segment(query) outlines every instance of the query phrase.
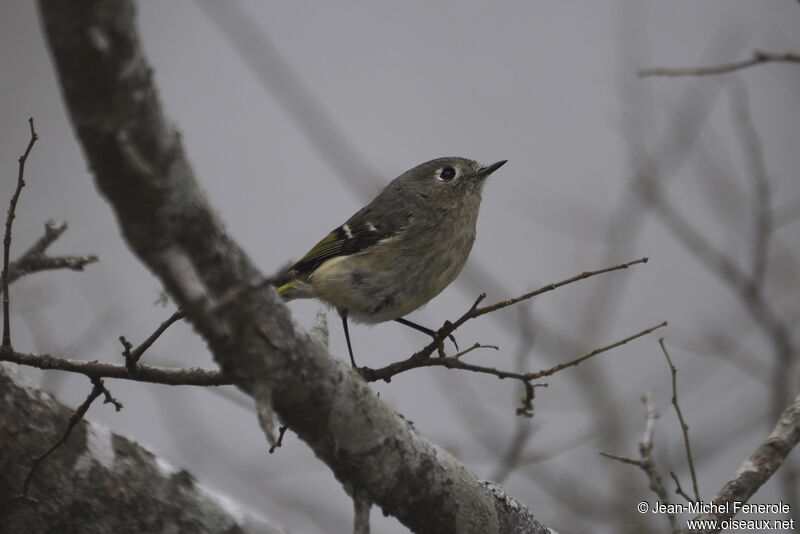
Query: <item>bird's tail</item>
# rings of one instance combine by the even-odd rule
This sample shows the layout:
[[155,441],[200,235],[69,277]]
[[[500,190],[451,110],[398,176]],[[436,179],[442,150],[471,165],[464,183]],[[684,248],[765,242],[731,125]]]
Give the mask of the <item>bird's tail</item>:
[[312,287],[308,282],[298,278],[289,278],[291,279],[281,281],[282,283],[275,284],[277,293],[286,301],[296,299],[301,299],[314,298],[315,295]]
[[277,293],[285,300],[291,300],[295,298],[303,298],[297,293],[302,293],[302,289],[308,285],[297,279],[297,273],[290,264],[278,271],[278,272],[266,281],[276,288]]
[[291,280],[276,288],[277,293],[285,300],[292,300],[293,294],[297,292],[297,288],[298,280]]

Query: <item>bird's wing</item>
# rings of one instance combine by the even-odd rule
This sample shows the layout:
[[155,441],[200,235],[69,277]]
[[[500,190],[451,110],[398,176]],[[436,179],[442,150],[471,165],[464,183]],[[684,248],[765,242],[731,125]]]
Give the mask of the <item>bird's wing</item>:
[[346,222],[329,233],[295,264],[290,269],[298,275],[307,274],[314,271],[319,265],[332,258],[339,256],[346,256],[361,252],[377,244],[381,241],[402,233],[410,219],[410,215],[403,220],[401,225],[384,221],[372,216],[372,211],[369,205],[355,214]]

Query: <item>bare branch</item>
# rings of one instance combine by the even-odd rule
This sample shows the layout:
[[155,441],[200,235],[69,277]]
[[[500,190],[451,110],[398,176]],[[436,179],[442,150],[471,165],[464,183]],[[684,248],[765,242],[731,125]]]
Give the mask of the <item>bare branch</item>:
[[452,357],[457,359],[475,350],[480,349],[492,349],[496,351],[499,350],[499,347],[495,345],[487,345],[481,344],[476,342],[476,343],[466,349],[459,352],[453,355]]
[[[433,353],[442,347],[442,342],[461,326],[469,320],[521,302],[543,293],[551,291],[563,286],[597,275],[627,268],[633,265],[647,262],[648,258],[642,258],[630,262],[595,271],[587,271],[556,283],[548,284],[536,290],[524,294],[518,297],[480,308],[478,306],[486,297],[485,293],[478,296],[472,306],[454,322],[446,321],[438,331],[432,342],[406,360],[394,363],[380,369],[360,368],[359,370],[364,378],[369,381],[382,380],[387,381],[400,372],[415,368],[429,366],[442,366],[478,371],[479,366],[459,366],[446,357],[437,358],[438,363],[425,363]],[[493,370],[490,374],[494,374],[500,378],[520,378],[524,374]],[[652,330],[648,330],[621,342],[621,344]],[[585,359],[595,354],[583,356],[578,362],[567,365],[576,365]],[[652,328],[657,328],[667,323]]]
[[46,370],[58,370],[82,374],[90,378],[95,377],[125,379],[143,382],[171,385],[209,386],[228,385],[233,384],[232,380],[219,370],[208,370],[194,367],[188,368],[172,368],[158,367],[138,364],[136,373],[132,374],[125,365],[116,365],[93,361],[87,361],[59,358],[46,354],[33,354],[16,352],[12,350],[0,348],[0,361],[7,361]]
[[98,262],[99,258],[95,255],[83,256],[60,256],[52,257],[44,255],[29,259],[23,264],[15,262],[10,265],[11,282],[25,275],[48,270],[62,270],[83,271],[86,265]]
[[[411,425],[391,411],[343,361],[331,357],[320,342],[298,327],[272,287],[254,288],[264,277],[227,232],[197,184],[176,129],[165,116],[134,23],[134,7],[129,0],[110,0],[102,4],[39,0],[43,25],[59,78],[66,107],[100,191],[110,202],[130,249],[152,270],[209,346],[216,361],[235,384],[261,404],[269,404],[281,421],[306,442],[342,483],[361,489],[371,500],[415,532],[448,532],[463,524],[471,532],[547,531],[524,506],[509,499],[501,491],[491,490],[445,451],[426,441]],[[411,494],[417,506],[407,506]],[[419,512],[436,509],[436,514]],[[90,72],[84,65],[96,65]]]
[[97,256],[93,255],[87,256],[58,256],[52,257],[45,254],[46,249],[61,236],[68,226],[66,222],[57,227],[51,220],[45,224],[45,233],[18,259],[10,263],[8,280],[9,284],[26,275],[46,270],[67,269],[75,271],[82,271],[86,265],[99,261]]
[[159,326],[140,346],[133,350],[132,347],[123,336],[120,336],[120,341],[123,345],[124,349],[123,354],[125,358],[125,365],[132,374],[136,375],[138,367],[138,362],[142,355],[166,330],[170,326],[184,317],[184,314],[179,310],[172,314],[169,318],[160,324]]
[[[647,414],[644,434],[641,442],[639,446],[639,450],[642,461],[642,468],[647,475],[650,482],[650,489],[656,493],[663,503],[669,503],[668,495],[662,479],[655,466],[652,454],[653,448],[653,439],[656,415],[649,389],[642,400],[645,405]],[[677,530],[677,521],[674,515],[668,514],[673,531]]]
[[800,63],[800,55],[789,53],[773,53],[754,50],[752,58],[731,63],[713,66],[689,68],[654,68],[642,69],[638,71],[638,76],[642,77],[661,76],[694,76],[715,75],[733,72],[739,70],[763,63],[778,62]]
[[682,487],[678,478],[673,471],[670,471],[670,475],[676,485],[675,493],[679,495],[684,498],[688,503],[697,502],[687,494],[686,494]]
[[769,248],[773,227],[773,217],[771,205],[771,188],[764,158],[763,144],[754,123],[747,95],[746,87],[740,79],[734,78],[732,83],[728,85],[731,101],[733,120],[738,127],[734,130],[740,136],[741,152],[747,164],[746,172],[753,185],[753,212],[754,216],[752,238],[752,271],[751,278],[756,286],[762,286],[766,274],[769,257]]
[[606,451],[598,451],[601,456],[627,464],[636,466],[641,468],[642,464],[642,460],[636,459],[610,452]]
[[623,270],[635,265],[647,263],[649,258],[645,257],[622,264],[594,271],[586,271],[568,279],[555,283],[551,283],[536,290],[522,295],[518,297],[480,308],[476,309],[473,313],[470,318],[478,317],[485,314],[516,304],[520,302],[534,297],[546,292],[552,291],[560,287],[595,276],[619,270]]
[[180,532],[202,532],[208,534],[287,534],[268,520],[238,506],[228,498],[200,484],[186,471],[171,465],[169,460],[85,417],[75,425],[68,439],[40,465],[28,488],[28,494],[38,499],[38,503],[11,497],[21,492],[23,482],[28,475],[35,455],[49,448],[63,432],[76,407],[68,408],[25,380],[16,365],[0,363],[0,419],[4,423],[0,438],[0,487],[3,494],[1,531],[7,533],[39,533],[72,530],[88,533],[164,532],[166,525],[179,525]]
[[[788,455],[800,440],[800,394],[786,408],[779,418],[773,431],[754,451],[742,464],[730,480],[726,482],[713,499],[713,503],[721,506],[714,508],[714,513],[701,514],[693,519],[699,520],[716,520],[717,524],[733,516],[735,508],[732,503],[737,502],[744,503],[768,480],[783,463]],[[723,514],[723,509],[728,511]],[[720,532],[718,530],[708,532]]]
[[568,367],[576,366],[589,358],[618,347],[668,325],[669,324],[665,321],[661,323],[643,330],[604,347],[596,349],[585,355],[568,362],[557,365],[549,369],[529,374],[532,379],[537,379],[545,376],[549,376]]
[[10,330],[10,302],[8,293],[9,277],[9,263],[12,225],[15,217],[15,210],[21,191],[25,184],[24,179],[24,174],[25,164],[34,144],[38,140],[38,136],[35,131],[33,117],[28,120],[30,128],[30,139],[26,148],[19,160],[17,185],[10,202],[5,225],[4,249],[2,279],[3,301],[3,330],[2,347],[9,349],[11,348]]
[[[689,426],[685,421],[681,410],[678,401],[676,380],[677,370],[670,357],[664,343],[663,336],[658,341],[669,366],[671,372],[672,392],[672,402],[679,420],[683,436],[687,459],[689,465],[695,498],[696,503],[701,500],[699,493],[697,480],[688,432]],[[677,487],[680,488],[680,483]]]
[[[460,357],[465,353],[482,346],[477,344],[463,352],[455,355],[435,358],[430,357],[435,347],[431,344],[421,351],[402,361],[393,363],[378,369],[373,369],[366,367],[362,367],[357,370],[367,382],[381,380],[389,382],[394,375],[413,369],[435,366],[474,372],[496,376],[501,379],[509,378],[521,381],[525,388],[526,393],[522,400],[522,405],[516,410],[519,415],[531,416],[533,411],[532,401],[534,394],[534,387],[541,387],[545,384],[532,384],[533,380],[549,376],[567,368],[575,366],[588,359],[639,338],[667,325],[663,322],[601,348],[596,349],[584,355],[567,362],[559,364],[551,368],[535,372],[524,373],[501,370],[496,368],[471,364],[461,361]],[[476,309],[474,304],[469,310]],[[431,352],[426,353],[430,348]]]
[[522,373],[500,370],[493,368],[469,364],[462,362],[455,356],[440,358],[431,358],[419,352],[407,359],[378,369],[360,368],[359,371],[367,381],[383,380],[388,382],[395,375],[408,370],[424,367],[439,366],[477,372],[494,375],[500,378],[511,378],[525,381],[529,381],[552,375],[561,370],[577,365],[590,358],[639,338],[667,325],[667,323],[663,322],[606,346],[592,351],[571,361],[560,364],[548,369],[529,373]]
[[465,363],[459,359],[461,352],[456,356],[429,358],[430,354],[425,354],[429,346],[405,360],[393,363],[378,369],[373,369],[366,367],[359,368],[360,374],[369,382],[380,380],[389,382],[394,375],[413,369],[436,366],[494,375],[501,379],[510,378],[525,381],[529,381],[552,375],[557,372],[576,365],[592,357],[627,343],[633,340],[648,334],[659,328],[663,327],[668,324],[664,322],[641,331],[633,335],[569,361],[541,371],[528,373],[521,373]]
[[658,497],[661,503],[667,506],[667,515],[673,533],[679,533],[680,529],[676,515],[671,510],[669,497],[661,476],[656,468],[652,453],[653,449],[653,438],[656,415],[651,397],[651,393],[648,389],[642,400],[646,408],[646,418],[645,429],[639,447],[640,459],[635,459],[609,452],[601,451],[601,455],[611,459],[639,467],[647,476],[650,484],[650,488]]
[[775,360],[779,363],[774,379],[773,412],[777,416],[788,401],[790,393],[790,373],[785,371],[793,360],[797,350],[787,325],[769,303],[759,285],[739,267],[735,261],[718,249],[696,228],[686,220],[681,212],[665,197],[657,180],[648,176],[643,178],[638,191],[651,206],[664,225],[683,246],[731,289],[741,302],[744,309],[765,332],[773,348]]
[[284,426],[280,426],[278,430],[278,434],[277,438],[274,442],[270,447],[269,452],[271,455],[278,448],[282,446],[283,438],[288,427]]
[[118,412],[122,407],[121,403],[113,398],[108,391],[100,378],[92,378],[93,388],[82,404],[74,411],[69,420],[68,425],[64,432],[56,442],[44,452],[35,458],[32,466],[24,482],[22,494],[18,497],[36,502],[36,499],[28,496],[28,487],[37,469],[44,459],[67,440],[73,429],[82,418],[88,410],[93,401],[102,394],[105,395],[105,402],[113,404]]

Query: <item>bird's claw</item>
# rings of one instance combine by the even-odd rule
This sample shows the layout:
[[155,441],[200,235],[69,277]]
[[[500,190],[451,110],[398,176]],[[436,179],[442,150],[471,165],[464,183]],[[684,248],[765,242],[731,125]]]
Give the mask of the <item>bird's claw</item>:
[[449,321],[445,321],[444,325],[439,330],[437,333],[436,339],[438,342],[438,351],[440,357],[445,357],[444,342],[445,339],[450,339],[457,351],[460,350],[458,346],[457,342],[452,332],[446,333],[447,331],[452,329],[453,324]]

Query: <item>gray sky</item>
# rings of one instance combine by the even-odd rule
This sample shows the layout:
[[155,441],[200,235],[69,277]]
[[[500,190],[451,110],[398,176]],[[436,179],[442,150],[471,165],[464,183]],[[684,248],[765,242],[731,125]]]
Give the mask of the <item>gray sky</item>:
[[[510,160],[486,185],[475,247],[462,278],[411,319],[433,327],[460,315],[482,290],[490,303],[589,270],[650,255],[648,265],[582,282],[538,298],[532,306],[488,316],[459,330],[458,342],[498,344],[501,351],[473,353],[469,361],[528,370],[546,368],[668,319],[670,326],[661,331],[679,368],[681,398],[697,451],[701,493],[708,500],[769,429],[770,347],[733,294],[638,203],[630,185],[645,151],[652,157],[669,199],[711,243],[745,267],[752,260],[753,173],[742,146],[745,108],[760,139],[774,207],[787,210],[799,200],[800,72],[795,64],[765,65],[724,77],[640,79],[635,72],[645,66],[706,66],[747,58],[753,50],[800,51],[800,4],[789,0],[717,0],[703,2],[607,1],[402,2],[238,2],[243,14],[191,1],[140,2],[139,28],[166,110],[181,131],[197,176],[233,234],[267,274],[299,256],[403,171],[430,158],[457,154],[487,163]],[[0,133],[0,200],[8,201],[16,174],[16,160],[27,142],[27,117],[33,114],[41,138],[31,157],[14,233],[15,256],[38,237],[47,218],[71,224],[52,252],[97,254],[102,260],[84,273],[45,273],[18,282],[12,292],[15,349],[119,362],[119,334],[139,342],[172,312],[155,305],[161,287],[122,244],[112,212],[96,193],[64,111],[32,1],[0,1]],[[548,389],[539,389],[526,454],[553,458],[518,468],[503,484],[545,523],[563,531],[604,531],[574,508],[613,495],[634,520],[639,494],[653,500],[642,474],[596,455],[610,445],[622,453],[635,453],[644,419],[639,397],[650,387],[660,413],[656,444],[664,475],[673,468],[689,486],[678,427],[670,407],[669,372],[653,335],[550,378]],[[281,451],[270,456],[252,413],[207,390],[111,382],[112,391],[126,406],[121,413],[95,405],[88,416],[140,441],[214,488],[297,532],[343,532],[350,528],[352,505],[328,470],[290,433]],[[517,383],[430,369],[414,371],[374,388],[428,438],[454,453],[481,477],[492,477],[519,426],[514,410],[521,394]],[[765,293],[790,323],[798,320],[798,223],[789,222],[774,232]],[[350,327],[357,361],[374,367],[407,357],[427,339],[397,324]],[[187,325],[175,325],[145,356],[150,363],[213,366],[211,357]],[[81,402],[89,388],[85,378],[29,373],[71,406]],[[742,353],[725,359],[708,355],[701,340],[710,335],[727,336]],[[344,339],[336,314],[329,314],[332,352],[346,358]],[[301,324],[311,325],[318,304],[294,301],[291,306]],[[375,532],[406,532],[402,526],[374,510]],[[756,497],[760,503],[777,501],[779,487],[771,481]],[[519,337],[521,319],[534,334],[532,350]],[[665,519],[648,517],[643,524],[663,529]],[[573,479],[581,495],[563,497]],[[611,533],[620,531],[609,518],[599,518]],[[598,437],[611,424],[616,435]]]

